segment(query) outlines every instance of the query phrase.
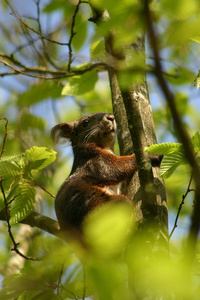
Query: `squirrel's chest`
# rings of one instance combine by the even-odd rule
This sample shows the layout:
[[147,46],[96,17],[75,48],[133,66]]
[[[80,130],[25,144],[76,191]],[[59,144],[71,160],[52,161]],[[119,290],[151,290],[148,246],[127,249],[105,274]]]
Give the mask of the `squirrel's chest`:
[[111,195],[118,194],[120,194],[120,188],[121,184],[116,184],[118,185],[109,186],[105,186],[104,185],[103,190],[105,190],[105,192]]

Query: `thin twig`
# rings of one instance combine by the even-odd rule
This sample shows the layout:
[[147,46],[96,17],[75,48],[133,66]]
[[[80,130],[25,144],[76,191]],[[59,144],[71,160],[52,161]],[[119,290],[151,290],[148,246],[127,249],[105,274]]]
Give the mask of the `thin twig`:
[[23,21],[22,18],[19,17],[14,13],[12,11],[11,15],[18,19],[24,26],[38,35],[43,39],[44,39],[52,43],[54,43],[60,45],[68,46],[68,43],[63,43],[56,41],[44,36],[45,35],[40,34],[40,32],[36,30]]
[[[44,51],[44,56],[45,54],[46,59],[50,64],[51,65],[56,69],[60,69],[59,68],[52,60],[47,51],[47,46],[46,48],[45,40],[43,39],[41,39]],[[35,3],[36,1],[37,11],[37,15],[36,22],[37,20],[39,31],[41,37],[42,34],[42,28],[40,18],[40,0],[36,0]]]
[[184,195],[182,195],[182,200],[179,206],[179,207],[176,217],[173,228],[172,229],[170,234],[169,235],[169,239],[170,239],[173,233],[177,226],[178,220],[182,207],[184,204],[184,202],[189,192],[194,191],[194,189],[190,189],[191,184],[192,180],[192,174],[187,188],[187,189]]
[[[38,41],[38,40],[42,38],[39,36],[38,36],[34,39],[33,39],[27,43],[25,43],[17,47],[11,54],[11,56],[22,50],[24,48],[30,46],[30,44],[34,44],[33,43]],[[48,37],[48,38],[56,33],[60,30],[61,30],[65,27],[67,26],[68,22],[69,21],[66,21],[61,24],[54,30],[48,33],[46,37]]]
[[73,38],[75,35],[76,34],[75,29],[75,25],[76,17],[78,13],[80,4],[81,4],[81,0],[79,0],[78,4],[76,6],[73,17],[72,16],[72,20],[71,31],[70,36],[68,44],[69,53],[68,70],[69,73],[71,70],[71,65],[73,60],[72,55],[73,57],[72,50],[72,42]]
[[10,205],[17,197],[21,195],[21,193],[18,194],[14,196],[13,197],[7,204],[8,205]]
[[[53,198],[55,198],[55,195],[54,195],[44,188],[44,187],[34,180],[33,179],[33,184],[39,187]],[[31,183],[29,182],[28,182],[29,184]]]

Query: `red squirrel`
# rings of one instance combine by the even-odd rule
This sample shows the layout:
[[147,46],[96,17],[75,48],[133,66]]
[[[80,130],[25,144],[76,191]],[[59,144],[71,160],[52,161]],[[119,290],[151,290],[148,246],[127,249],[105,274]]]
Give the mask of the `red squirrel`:
[[[71,228],[81,229],[82,223],[90,211],[103,204],[109,202],[131,202],[125,195],[119,194],[119,187],[120,183],[133,174],[137,169],[135,154],[124,156],[118,156],[114,154],[114,146],[116,131],[116,123],[113,115],[106,113],[95,113],[84,116],[80,119],[70,123],[62,123],[57,125],[52,128],[51,133],[52,138],[56,143],[62,137],[68,139],[71,143],[73,149],[74,159],[71,173],[61,186],[57,194],[55,201],[55,210],[61,230],[65,230]],[[152,160],[152,165],[160,165],[160,159],[154,157]]]

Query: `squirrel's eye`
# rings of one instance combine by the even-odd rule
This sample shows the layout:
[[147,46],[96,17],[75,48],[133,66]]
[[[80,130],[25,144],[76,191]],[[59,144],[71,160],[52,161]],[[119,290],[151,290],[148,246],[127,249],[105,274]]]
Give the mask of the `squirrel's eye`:
[[86,119],[82,121],[82,125],[83,127],[87,127],[90,122],[88,119]]

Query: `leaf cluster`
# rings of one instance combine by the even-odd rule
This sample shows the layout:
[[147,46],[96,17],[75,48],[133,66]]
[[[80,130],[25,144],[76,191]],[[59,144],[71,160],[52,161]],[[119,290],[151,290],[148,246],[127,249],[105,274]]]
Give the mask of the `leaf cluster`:
[[[56,156],[56,152],[54,150],[47,148],[34,146],[23,153],[15,156],[5,156],[1,159],[0,164],[0,178],[3,179],[3,187],[7,192],[7,198],[6,196],[7,205],[11,206],[10,209],[10,223],[11,225],[15,224],[19,222],[29,215],[34,208],[36,193],[34,186],[37,185],[34,179],[34,172],[38,172],[50,164],[55,160]],[[4,200],[1,198],[0,208],[1,210],[5,207]]]
[[[160,168],[160,176],[164,178],[166,178],[170,177],[179,166],[187,164],[188,162],[184,152],[183,145],[180,143],[159,143],[161,144],[156,144],[152,145],[147,148],[146,149],[147,152],[157,154],[163,154],[164,156]],[[196,132],[194,136],[193,136],[191,140],[194,148],[194,152],[198,160],[199,156],[200,148],[200,133]]]

